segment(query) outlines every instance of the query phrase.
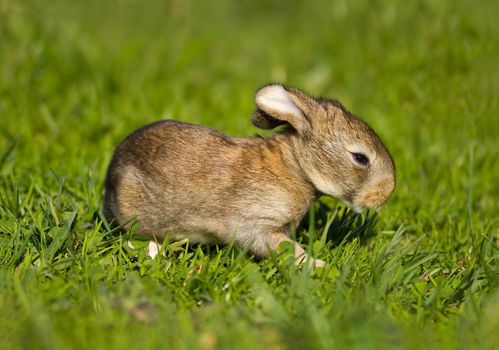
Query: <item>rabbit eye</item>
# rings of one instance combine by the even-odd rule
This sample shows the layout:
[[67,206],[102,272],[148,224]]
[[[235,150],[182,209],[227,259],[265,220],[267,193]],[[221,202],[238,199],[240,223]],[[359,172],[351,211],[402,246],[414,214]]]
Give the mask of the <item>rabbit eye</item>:
[[365,166],[369,165],[369,160],[367,156],[361,153],[352,153],[353,158],[354,158],[357,163],[363,166]]

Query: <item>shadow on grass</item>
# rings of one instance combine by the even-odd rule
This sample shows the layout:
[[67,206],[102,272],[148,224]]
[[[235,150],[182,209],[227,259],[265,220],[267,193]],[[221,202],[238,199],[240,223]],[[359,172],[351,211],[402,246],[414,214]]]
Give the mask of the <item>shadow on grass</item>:
[[369,239],[377,235],[377,231],[378,213],[374,211],[366,211],[360,214],[356,213],[351,209],[344,207],[332,207],[323,202],[318,199],[313,205],[298,227],[297,232],[302,233],[297,237],[301,237],[307,243],[312,240],[320,239],[326,230],[326,241],[331,241],[335,245],[339,245],[345,241],[350,241],[354,239],[359,239],[361,244],[365,244]]

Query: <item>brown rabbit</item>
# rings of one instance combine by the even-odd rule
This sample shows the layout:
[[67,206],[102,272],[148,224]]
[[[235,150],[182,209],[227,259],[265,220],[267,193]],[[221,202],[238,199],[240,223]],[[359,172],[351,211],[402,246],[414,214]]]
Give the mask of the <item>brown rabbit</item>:
[[[109,167],[105,184],[105,201],[104,212],[107,220],[128,226],[134,218],[139,222],[138,234],[162,241],[167,234],[172,241],[187,238],[195,242],[235,242],[238,246],[247,247],[257,256],[266,257],[284,241],[291,241],[289,230],[302,219],[314,199],[323,194],[338,198],[357,211],[382,205],[393,192],[395,184],[395,170],[392,158],[380,139],[366,123],[349,113],[339,102],[324,98],[314,98],[297,89],[272,83],[259,89],[255,98],[257,109],[253,116],[253,125],[263,129],[271,129],[281,125],[287,126],[269,138],[232,138],[206,127],[168,120],[155,122],[132,133],[117,147]],[[308,258],[303,248],[294,241],[297,264]],[[315,266],[324,266],[324,261],[314,260]]]

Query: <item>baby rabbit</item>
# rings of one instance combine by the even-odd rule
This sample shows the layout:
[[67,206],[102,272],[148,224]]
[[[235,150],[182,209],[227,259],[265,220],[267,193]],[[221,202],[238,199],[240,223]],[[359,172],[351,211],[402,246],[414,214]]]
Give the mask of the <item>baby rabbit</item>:
[[296,262],[308,261],[316,266],[324,266],[322,260],[310,260],[303,248],[290,238],[289,228],[298,224],[315,198],[322,194],[336,197],[356,211],[380,206],[388,199],[395,187],[395,169],[392,157],[380,139],[366,123],[349,113],[339,102],[324,98],[314,98],[297,89],[277,84],[270,84],[259,89],[255,95],[256,107],[252,121],[257,128],[270,129],[283,125],[282,130],[267,138],[232,138],[206,127],[169,120],[155,122],[132,133],[117,148],[108,169],[105,185],[104,213],[108,221],[129,227],[135,218],[139,223],[138,233],[160,241],[167,235],[172,241],[187,238],[194,242],[234,242],[241,247],[249,246],[251,252],[260,257],[267,257],[270,251],[275,251],[282,241],[294,242]]

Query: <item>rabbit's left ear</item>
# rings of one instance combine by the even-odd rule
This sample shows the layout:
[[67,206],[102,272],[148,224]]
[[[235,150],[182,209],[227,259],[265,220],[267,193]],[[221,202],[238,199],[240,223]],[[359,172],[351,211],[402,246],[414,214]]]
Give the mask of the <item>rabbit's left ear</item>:
[[288,88],[282,85],[272,84],[261,88],[256,92],[255,101],[258,109],[253,116],[253,124],[259,128],[270,129],[279,125],[288,124],[292,126],[300,135],[305,135],[311,132],[311,124],[308,118],[313,111],[311,111],[311,105],[318,102],[297,89]]
[[252,117],[252,121],[253,125],[261,129],[263,129],[268,130],[273,129],[279,126],[289,124],[285,121],[279,120],[275,118],[274,118],[260,109],[258,109],[253,113]]

